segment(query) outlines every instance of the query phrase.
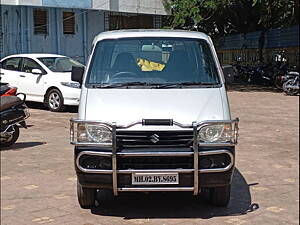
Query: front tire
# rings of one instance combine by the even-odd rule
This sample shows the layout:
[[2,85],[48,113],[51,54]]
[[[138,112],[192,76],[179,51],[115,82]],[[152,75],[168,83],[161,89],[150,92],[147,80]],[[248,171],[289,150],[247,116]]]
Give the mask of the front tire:
[[295,89],[287,88],[287,85],[293,85],[294,80],[293,82],[293,80],[288,80],[288,81],[284,83],[283,87],[284,91],[287,95],[293,96],[298,94],[299,92],[299,90]]
[[19,132],[20,134],[19,127],[16,125],[14,125],[13,128],[14,128],[14,132],[10,135],[9,136],[8,138],[4,139],[1,138],[0,146],[3,147],[8,147],[12,145],[16,142],[19,137]]
[[225,186],[215,187],[210,189],[210,203],[215,206],[222,207],[226,207],[229,203],[230,199],[231,185],[227,185]]
[[283,84],[282,80],[281,75],[276,75],[278,76],[275,76],[274,80],[274,84],[275,88],[279,89],[280,90],[284,89],[283,88]]
[[60,112],[64,110],[65,108],[64,103],[64,99],[61,93],[58,89],[52,89],[47,93],[45,101],[46,105],[49,109],[50,111],[55,112]]
[[77,180],[77,194],[79,205],[84,209],[89,209],[95,206],[96,194],[97,189],[91,188],[87,188],[83,187]]

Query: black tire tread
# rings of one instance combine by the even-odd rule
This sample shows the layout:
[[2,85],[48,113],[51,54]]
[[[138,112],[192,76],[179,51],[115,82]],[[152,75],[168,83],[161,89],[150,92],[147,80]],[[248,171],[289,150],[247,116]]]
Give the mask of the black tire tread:
[[229,204],[230,198],[231,185],[225,185],[227,186],[223,186],[215,187],[210,189],[210,201],[212,205],[220,207],[225,207]]
[[2,142],[0,143],[0,147],[8,147],[12,145],[16,142],[19,137],[20,131],[19,132],[19,127],[16,125],[14,125],[15,132],[13,133],[13,137],[11,141],[7,142]]
[[96,189],[92,188],[86,188],[82,187],[82,186],[77,180],[77,193],[79,205],[84,209],[89,209],[95,206],[96,194]]
[[275,76],[274,80],[274,84],[275,88],[279,89],[280,90],[284,89],[283,88],[283,84],[280,78],[282,76],[278,75],[276,76]]

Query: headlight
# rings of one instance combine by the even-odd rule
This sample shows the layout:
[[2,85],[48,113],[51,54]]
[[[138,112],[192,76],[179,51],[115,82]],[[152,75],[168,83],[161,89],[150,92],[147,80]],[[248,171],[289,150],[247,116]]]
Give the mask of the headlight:
[[111,130],[107,127],[103,125],[80,124],[79,125],[78,123],[77,132],[77,140],[78,142],[87,143],[91,142],[92,143],[97,143],[105,145],[111,145],[112,143],[112,134]]
[[203,127],[199,130],[198,137],[198,141],[201,142],[228,142],[233,141],[233,140],[235,136],[232,128],[232,124],[216,124],[214,125],[207,125]]
[[62,85],[65,86],[73,88],[80,88],[80,84],[77,82],[61,82]]
[[112,133],[110,129],[104,126],[94,125],[86,125],[87,132],[89,140],[95,142],[101,143],[105,143],[107,144],[112,143]]

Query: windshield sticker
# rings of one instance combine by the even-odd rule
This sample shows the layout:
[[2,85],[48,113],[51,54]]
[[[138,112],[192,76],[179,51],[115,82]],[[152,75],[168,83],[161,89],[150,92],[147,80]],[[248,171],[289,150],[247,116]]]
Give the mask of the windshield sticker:
[[164,67],[165,69],[165,64],[163,64],[159,63],[144,59],[140,58],[137,58],[137,63],[141,70],[142,71],[163,71]]

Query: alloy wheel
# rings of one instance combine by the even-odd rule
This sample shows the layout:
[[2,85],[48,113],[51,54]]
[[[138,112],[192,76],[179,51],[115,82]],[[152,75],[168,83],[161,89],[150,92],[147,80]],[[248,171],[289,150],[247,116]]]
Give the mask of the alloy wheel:
[[53,109],[55,110],[59,108],[61,101],[59,94],[54,92],[55,93],[51,93],[49,96],[49,106]]

